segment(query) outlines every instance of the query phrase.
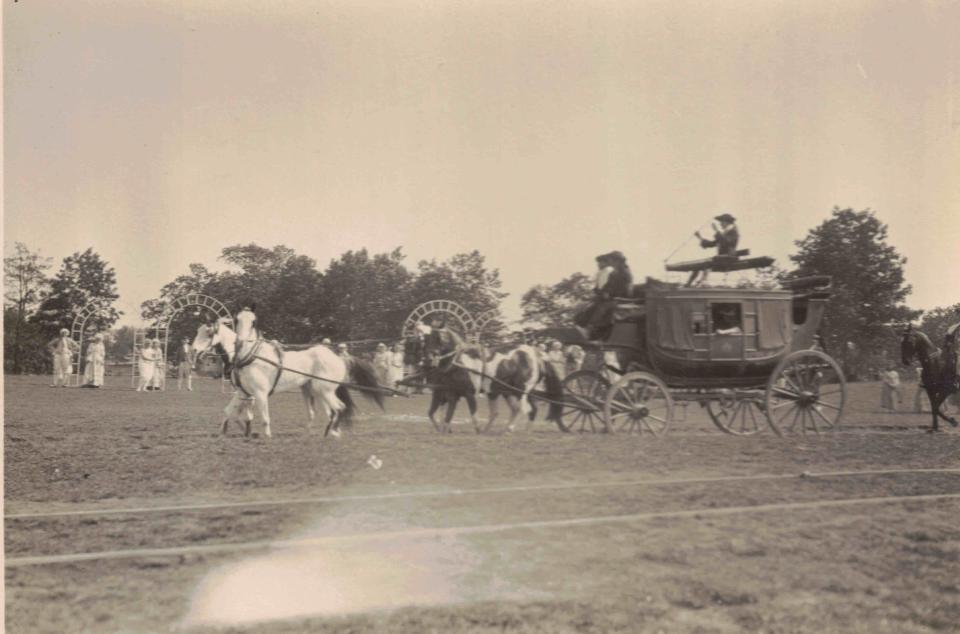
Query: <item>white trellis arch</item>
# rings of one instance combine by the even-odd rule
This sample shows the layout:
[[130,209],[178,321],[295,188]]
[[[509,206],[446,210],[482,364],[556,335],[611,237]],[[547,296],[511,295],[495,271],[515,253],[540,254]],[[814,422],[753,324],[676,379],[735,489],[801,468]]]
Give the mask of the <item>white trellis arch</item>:
[[477,340],[483,335],[485,328],[499,317],[499,310],[495,308],[481,313],[475,320],[475,329],[472,336]]
[[103,310],[102,300],[92,300],[87,303],[75,315],[72,323],[71,332],[71,337],[78,346],[76,359],[73,363],[72,381],[74,385],[79,385],[81,379],[80,372],[83,359],[83,348],[85,341],[86,324],[90,317],[96,315]]
[[429,316],[436,314],[442,314],[447,321],[451,318],[459,324],[458,330],[466,338],[473,338],[476,327],[474,319],[470,312],[458,304],[449,300],[442,299],[428,301],[419,305],[412,311],[403,324],[402,334],[403,338],[415,337],[417,333],[417,324],[421,323]]
[[[225,305],[214,297],[200,293],[190,293],[173,300],[150,328],[135,330],[134,343],[134,360],[132,372],[132,384],[136,386],[139,376],[139,365],[138,361],[145,337],[147,332],[151,331],[155,332],[155,337],[163,340],[163,358],[165,362],[168,358],[168,345],[169,327],[172,322],[183,310],[193,307],[204,308],[216,314],[219,319],[228,324],[232,325],[233,317]],[[228,378],[224,375],[221,386],[223,390],[228,382]]]

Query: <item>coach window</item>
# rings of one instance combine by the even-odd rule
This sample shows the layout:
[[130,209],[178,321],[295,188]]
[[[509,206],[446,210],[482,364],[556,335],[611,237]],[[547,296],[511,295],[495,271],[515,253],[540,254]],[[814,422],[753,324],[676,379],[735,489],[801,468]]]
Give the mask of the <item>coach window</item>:
[[711,317],[713,328],[713,333],[720,335],[739,335],[743,333],[742,316],[741,307],[739,303],[715,303],[711,305]]

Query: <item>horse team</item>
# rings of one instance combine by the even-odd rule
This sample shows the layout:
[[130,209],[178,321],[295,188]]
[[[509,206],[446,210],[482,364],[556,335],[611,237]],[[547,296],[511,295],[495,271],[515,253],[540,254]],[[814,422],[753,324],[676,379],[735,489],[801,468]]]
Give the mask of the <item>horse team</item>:
[[[312,426],[318,409],[322,407],[329,420],[323,435],[339,436],[341,425],[349,421],[356,410],[349,388],[357,389],[383,409],[383,394],[391,391],[379,385],[373,364],[358,358],[344,359],[323,343],[298,352],[285,350],[278,343],[264,339],[256,327],[256,315],[248,308],[237,314],[235,332],[223,319],[200,325],[192,345],[198,356],[214,352],[222,357],[236,389],[226,408],[220,432],[226,433],[231,423],[238,424],[247,436],[252,435],[252,423],[257,413],[263,421],[265,437],[272,436],[268,399],[275,392],[301,390],[307,414],[308,426]],[[522,413],[527,417],[529,427],[537,411],[531,396],[540,384],[545,388],[539,398],[548,404],[548,420],[558,420],[562,412],[563,389],[560,378],[551,365],[543,362],[535,347],[523,345],[504,351],[493,351],[479,345],[468,345],[453,331],[441,326],[435,327],[424,326],[424,365],[420,380],[432,389],[428,416],[438,432],[449,433],[458,401],[461,397],[467,401],[471,421],[478,433],[490,431],[499,414],[497,398],[502,397],[511,412],[505,430],[514,431],[516,418]],[[477,394],[488,393],[490,416],[483,427],[477,419]],[[438,421],[436,414],[441,405],[447,405],[444,417]]]

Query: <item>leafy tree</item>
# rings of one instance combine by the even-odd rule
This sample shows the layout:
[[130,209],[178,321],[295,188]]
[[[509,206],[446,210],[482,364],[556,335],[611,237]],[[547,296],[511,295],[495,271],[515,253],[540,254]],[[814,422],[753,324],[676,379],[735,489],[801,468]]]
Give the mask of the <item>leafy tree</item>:
[[28,324],[28,319],[38,304],[49,283],[46,273],[51,265],[51,259],[30,251],[26,245],[16,241],[13,254],[4,258],[4,307],[4,348],[5,370],[17,373],[24,371],[25,353],[29,347],[29,356],[45,357],[41,346],[39,355],[37,351],[37,343],[43,343],[42,333],[39,329]]
[[111,331],[108,338],[105,342],[105,348],[107,357],[119,362],[127,360],[127,357],[133,353],[133,349],[135,329],[130,326],[123,326]]
[[905,282],[903,266],[906,262],[891,245],[887,244],[887,228],[871,210],[857,211],[834,207],[832,217],[810,231],[804,239],[794,242],[800,251],[790,257],[797,268],[784,277],[792,278],[813,275],[828,275],[832,277],[835,291],[825,312],[821,328],[827,350],[838,359],[849,377],[855,378],[866,370],[872,356],[896,349],[896,337],[886,323],[910,320],[915,313],[902,303],[912,290]]
[[947,328],[952,325],[960,322],[960,302],[952,306],[946,307],[939,307],[931,310],[924,313],[920,325],[920,329],[938,346],[942,344]]
[[500,313],[500,302],[508,295],[499,290],[502,285],[498,269],[488,270],[483,255],[475,250],[468,253],[457,254],[446,261],[425,260],[418,263],[418,274],[411,290],[410,309],[421,303],[436,299],[446,299],[457,303],[476,317],[492,311],[494,318],[486,334],[497,335],[496,326],[502,327],[502,317]]
[[391,252],[370,256],[366,249],[346,252],[338,259],[331,262],[324,274],[322,284],[321,329],[325,335],[337,340],[382,339],[396,337],[409,310],[410,289],[413,276],[403,265],[404,256],[399,248]]
[[76,253],[64,259],[60,269],[51,282],[49,293],[45,296],[34,318],[34,322],[38,324],[48,336],[54,337],[59,329],[71,326],[75,313],[91,302],[96,308],[87,323],[88,328],[106,332],[123,314],[112,306],[118,298],[115,271],[90,248],[82,253]]
[[552,286],[537,285],[529,289],[521,298],[522,319],[525,323],[538,327],[566,327],[572,325],[574,313],[579,305],[592,299],[594,279],[582,273],[574,273]]

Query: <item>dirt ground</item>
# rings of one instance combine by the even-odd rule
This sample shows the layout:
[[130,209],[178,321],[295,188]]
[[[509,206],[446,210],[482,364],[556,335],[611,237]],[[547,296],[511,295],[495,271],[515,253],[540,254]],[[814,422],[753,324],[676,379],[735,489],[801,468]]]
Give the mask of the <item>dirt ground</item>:
[[[852,384],[842,431],[824,436],[736,438],[719,433],[695,404],[663,437],[562,433],[544,421],[511,435],[477,436],[463,420],[448,437],[435,434],[425,418],[426,397],[388,399],[386,414],[361,401],[364,413],[343,439],[322,439],[322,422],[308,430],[298,394],[272,398],[274,439],[218,435],[219,414],[228,397],[209,381],[194,392],[136,393],[118,376],[102,390],[50,389],[44,377],[7,377],[5,385],[5,485],[6,625],[9,632],[157,632],[170,630],[249,632],[892,632],[960,631],[960,503],[958,497],[815,506],[815,502],[960,493],[960,433],[925,434],[930,415],[880,412],[877,384]],[[27,556],[103,553],[84,561],[30,563]],[[379,470],[367,463],[373,454],[383,461]],[[86,513],[48,516],[57,511]]]

